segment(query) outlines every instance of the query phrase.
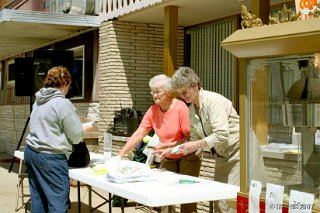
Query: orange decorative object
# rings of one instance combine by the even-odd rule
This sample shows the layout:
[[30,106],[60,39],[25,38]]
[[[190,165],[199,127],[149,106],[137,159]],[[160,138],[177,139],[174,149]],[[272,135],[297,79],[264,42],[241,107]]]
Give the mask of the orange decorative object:
[[312,14],[317,8],[317,0],[295,0],[296,8],[297,11],[296,12],[301,14],[301,19],[307,19],[312,18],[311,12]]
[[300,0],[299,6],[300,10],[308,9],[309,10],[313,10],[315,6],[316,8],[317,4],[317,0]]

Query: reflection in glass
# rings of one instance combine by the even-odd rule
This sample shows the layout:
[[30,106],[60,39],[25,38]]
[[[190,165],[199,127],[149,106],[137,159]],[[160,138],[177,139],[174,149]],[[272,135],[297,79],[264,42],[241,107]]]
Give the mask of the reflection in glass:
[[248,65],[248,77],[247,92],[248,96],[247,111],[249,112],[248,123],[249,130],[248,135],[248,168],[249,180],[260,180],[263,184],[272,183],[285,186],[285,198],[288,198],[291,189],[315,194],[315,198],[319,198],[320,174],[320,152],[319,154],[320,134],[318,130],[320,127],[320,73],[319,54],[297,57],[274,58],[261,60],[252,60]]

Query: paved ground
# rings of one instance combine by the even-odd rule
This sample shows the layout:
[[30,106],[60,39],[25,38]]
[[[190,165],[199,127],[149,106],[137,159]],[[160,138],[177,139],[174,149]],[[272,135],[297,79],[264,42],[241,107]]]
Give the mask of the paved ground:
[[[0,197],[0,213],[8,213],[15,212],[16,206],[17,185],[18,181],[18,175],[19,163],[18,158],[15,162],[12,170],[10,173],[8,172],[12,161],[13,160],[13,156],[4,153],[0,153],[0,190],[1,188]],[[88,191],[86,186],[81,186],[81,212],[85,213],[89,212],[88,207]],[[74,213],[78,212],[77,201],[77,187],[71,187],[70,194],[71,204],[71,208],[67,213]],[[136,203],[128,201],[128,206],[125,207],[125,213],[132,213],[151,212],[144,208],[136,209]],[[103,205],[93,212],[98,213],[103,213],[108,212],[108,205]],[[93,194],[93,206],[97,206],[103,201],[100,197]],[[121,211],[119,207],[115,207],[111,209],[113,213],[120,213]],[[25,190],[28,191],[28,183],[27,179],[24,181],[25,185]],[[108,197],[108,193],[100,191],[97,191],[102,195]],[[25,209],[21,209],[17,212],[25,212]],[[19,205],[22,203],[20,201]]]

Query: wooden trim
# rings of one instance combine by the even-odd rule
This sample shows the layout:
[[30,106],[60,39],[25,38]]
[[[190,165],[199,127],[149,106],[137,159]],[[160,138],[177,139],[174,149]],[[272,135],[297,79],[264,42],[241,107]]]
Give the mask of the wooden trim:
[[[238,30],[221,42],[221,46],[237,57],[242,58],[256,58],[287,55],[298,54],[308,54],[318,52],[320,48],[320,42],[314,42],[320,40],[320,30],[319,26],[320,22],[320,18],[314,18],[312,19],[295,21],[284,23],[271,25],[267,25],[245,29]],[[304,44],[302,45],[296,45],[298,44]]]
[[172,76],[177,67],[177,42],[178,20],[178,7],[176,6],[167,6],[165,7],[164,8],[164,52],[163,67],[163,71],[166,75],[171,76]]
[[258,17],[262,20],[263,24],[267,24],[269,23],[270,5],[270,0],[256,0],[252,1],[252,13]]
[[[234,18],[237,16],[240,16],[241,18],[241,14],[237,14],[239,15],[233,15],[217,19],[213,19],[215,20],[208,21],[198,24],[185,27],[185,31],[196,28],[200,28],[204,26],[206,26],[220,22],[226,21]],[[236,27],[235,29],[237,29]]]
[[243,59],[239,59],[239,114],[241,118],[240,121],[240,190],[241,192],[245,192],[247,191],[249,187],[247,185],[248,180],[247,171],[247,137],[246,133],[247,131],[246,127],[247,119],[246,114],[247,116],[246,109],[246,87],[247,83],[246,74],[246,61]]
[[[239,69],[240,64],[239,60],[236,56],[235,58],[234,67],[234,96],[233,105],[235,109],[238,113],[239,114],[240,107],[238,106],[240,105],[239,100],[239,81],[240,83],[239,77],[239,73],[240,67]],[[240,28],[241,28],[241,17],[240,15],[236,15],[235,17],[234,15],[234,25],[235,25],[234,29],[236,30]]]

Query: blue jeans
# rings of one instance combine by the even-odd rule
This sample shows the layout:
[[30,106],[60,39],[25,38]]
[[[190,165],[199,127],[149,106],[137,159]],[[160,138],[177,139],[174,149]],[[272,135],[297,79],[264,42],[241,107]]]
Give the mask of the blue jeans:
[[27,167],[27,171],[29,180],[29,184],[31,196],[31,212],[34,213],[66,213],[68,208],[68,201],[69,197],[70,183],[68,173],[68,168],[66,156],[63,154],[54,154],[42,153],[34,151],[30,147],[26,146],[24,153],[24,160]]

